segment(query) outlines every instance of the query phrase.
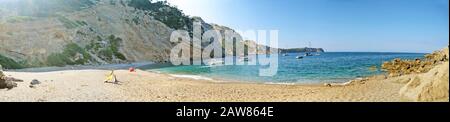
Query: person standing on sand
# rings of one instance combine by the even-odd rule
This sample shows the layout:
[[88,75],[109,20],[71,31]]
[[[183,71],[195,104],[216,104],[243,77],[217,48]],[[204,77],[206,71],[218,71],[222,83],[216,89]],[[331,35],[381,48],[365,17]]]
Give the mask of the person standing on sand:
[[113,82],[111,83],[118,84],[118,80],[116,79],[116,75],[114,74],[114,70],[111,70],[111,72],[107,74],[107,76],[105,80],[103,81],[106,83]]

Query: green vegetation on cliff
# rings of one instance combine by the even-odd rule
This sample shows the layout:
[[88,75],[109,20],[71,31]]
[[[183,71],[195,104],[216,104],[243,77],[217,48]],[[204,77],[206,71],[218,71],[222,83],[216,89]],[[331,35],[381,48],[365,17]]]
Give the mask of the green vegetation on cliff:
[[50,66],[57,66],[76,65],[82,65],[88,63],[91,58],[90,54],[83,48],[74,43],[69,43],[71,44],[66,45],[64,51],[61,53],[54,53],[48,56],[47,61],[47,65]]
[[104,40],[99,36],[97,40],[93,41],[84,48],[80,47],[78,44],[72,43],[67,44],[64,49],[63,52],[59,53],[53,53],[51,54],[47,57],[46,66],[56,66],[77,65],[83,65],[95,62],[97,62],[92,56],[89,52],[92,52],[92,54],[107,62],[112,62],[117,59],[120,60],[126,60],[126,58],[123,54],[119,52],[120,46],[121,42],[122,44],[122,39],[113,35],[109,35],[106,40]]
[[122,60],[126,60],[125,56],[121,53],[119,51],[120,44],[123,40],[121,38],[117,37],[117,39],[114,35],[110,35],[108,38],[110,45],[109,49],[113,52],[113,55],[117,58]]
[[0,55],[0,64],[3,68],[10,69],[19,69],[24,67],[19,63],[10,58],[6,57],[2,55]]
[[86,46],[86,50],[90,51],[96,54],[97,54],[98,57],[105,61],[110,62],[115,59],[124,60],[126,60],[126,58],[123,54],[119,52],[120,44],[121,44],[123,40],[120,38],[113,35],[109,35],[106,40],[104,40],[99,36],[98,36],[96,41],[92,40],[90,44]]
[[128,4],[128,6],[134,7],[134,8],[147,11],[151,11],[152,16],[157,20],[163,22],[163,23],[171,28],[176,29],[188,30],[192,30],[192,24],[193,20],[182,12],[182,11],[175,7],[170,5],[165,1],[157,1],[155,2],[151,0],[131,0]]

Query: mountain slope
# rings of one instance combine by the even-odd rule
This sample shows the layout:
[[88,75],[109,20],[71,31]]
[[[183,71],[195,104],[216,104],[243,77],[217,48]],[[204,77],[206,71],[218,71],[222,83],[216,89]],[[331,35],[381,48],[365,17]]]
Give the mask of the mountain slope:
[[[102,63],[118,63],[128,61],[139,61],[143,60],[156,61],[164,61],[168,55],[168,50],[172,45],[168,42],[172,29],[168,27],[159,21],[151,19],[151,17],[146,15],[144,11],[136,10],[130,7],[118,5],[120,4],[113,5],[100,2],[93,7],[66,13],[60,13],[47,17],[38,17],[30,16],[35,19],[29,21],[11,22],[6,21],[1,24],[1,28],[0,40],[2,41],[1,50],[1,54],[5,55],[17,61],[21,61],[26,62],[25,65],[36,66],[75,64]],[[88,58],[95,57],[97,58],[83,59],[80,63],[78,58]],[[56,60],[57,64],[51,64],[51,60]],[[81,50],[74,50],[69,48],[81,48]],[[69,46],[76,43],[76,46]]]
[[[0,7],[0,40],[2,44],[0,47],[0,55],[19,63],[23,67],[55,66],[93,64],[103,64],[148,61],[161,62],[169,62],[170,51],[177,43],[170,43],[170,36],[173,31],[180,29],[189,31],[192,37],[193,21],[200,21],[204,30],[217,29],[222,32],[229,29],[228,27],[206,23],[198,17],[190,17],[184,14],[178,9],[169,5],[165,2],[150,2],[146,0],[67,0],[63,1],[57,0],[49,0],[44,2],[39,0],[17,0],[19,1],[3,3]],[[249,48],[266,47],[261,45]],[[18,10],[25,7],[27,9]],[[11,68],[20,68],[18,67],[8,67]],[[228,55],[233,52],[227,52]]]

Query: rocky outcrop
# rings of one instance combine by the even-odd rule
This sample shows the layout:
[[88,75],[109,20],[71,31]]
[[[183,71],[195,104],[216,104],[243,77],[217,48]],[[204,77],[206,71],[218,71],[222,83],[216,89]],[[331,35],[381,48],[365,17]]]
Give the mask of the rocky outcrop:
[[388,73],[390,77],[403,76],[401,75],[415,74],[428,72],[430,70],[436,65],[441,63],[442,62],[448,61],[448,48],[446,48],[441,50],[430,54],[425,55],[425,58],[423,59],[408,60],[394,59],[393,61],[385,62],[382,65],[382,69]]
[[427,59],[433,63],[434,64],[438,64],[436,63],[442,62],[449,61],[449,49],[448,47],[441,50],[437,51],[436,51],[430,54],[425,55],[426,59]]
[[417,75],[412,77],[411,79],[400,91],[400,95],[406,99],[412,100],[415,101],[449,101],[449,62],[445,62],[444,64],[437,65],[437,66],[426,73]]
[[8,77],[7,79],[6,74],[5,76],[1,70],[0,73],[0,89],[6,89],[4,88],[11,89],[15,87],[17,87],[17,83],[16,83],[13,81],[12,80],[8,80]]
[[397,59],[393,61],[384,63],[383,68],[388,71],[389,75],[393,79],[398,83],[403,83],[407,84],[399,91],[401,97],[409,101],[445,101],[449,102],[449,74],[448,47],[444,49],[425,56],[425,60],[405,61]]
[[[259,44],[256,41],[252,40],[244,40],[244,37],[241,36],[243,35],[239,35],[243,40],[239,41],[241,42],[236,42],[247,47],[248,54],[271,54],[279,52],[277,48],[273,48],[265,45]],[[227,36],[226,33],[226,31],[230,31],[238,33],[235,30],[225,26],[223,26],[216,24],[211,23],[207,23],[199,17],[193,17],[194,21],[200,22],[203,30],[203,32],[210,30],[215,30],[219,32],[222,36],[223,41],[219,41],[221,45],[225,45],[222,43],[230,44],[234,44],[234,42],[226,42],[225,36],[226,37]],[[236,50],[223,50],[225,51],[224,54],[227,55],[233,55]],[[209,45],[211,43],[208,41],[202,41],[202,47],[205,47]],[[224,48],[226,47],[221,47]]]
[[434,66],[432,62],[430,61],[422,61],[421,59],[411,60],[407,60],[395,59],[392,61],[383,63],[382,65],[382,69],[387,72],[388,72],[389,76],[389,77],[393,77],[411,74],[424,73],[430,70]]

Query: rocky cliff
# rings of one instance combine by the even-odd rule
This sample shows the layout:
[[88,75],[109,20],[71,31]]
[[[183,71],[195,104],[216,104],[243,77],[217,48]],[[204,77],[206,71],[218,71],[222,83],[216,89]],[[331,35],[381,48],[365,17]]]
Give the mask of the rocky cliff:
[[279,53],[280,52],[281,53],[294,53],[309,52],[324,52],[326,51],[322,48],[310,48],[306,47],[304,48],[298,48],[284,49],[280,49]]
[[[0,54],[10,58],[27,66],[50,66],[54,65],[59,66],[81,64],[97,64],[116,63],[138,61],[155,61],[159,62],[166,61],[169,51],[172,45],[168,40],[173,29],[147,15],[148,11],[139,10],[124,4],[114,4],[98,1],[95,5],[78,10],[59,13],[54,13],[49,16],[44,17],[32,16],[25,16],[32,19],[17,21],[9,21],[13,18],[26,15],[2,15],[4,19],[0,25],[0,39],[2,43],[0,46]],[[61,6],[66,4],[57,4]]]
[[19,0],[15,1],[6,1],[0,5],[0,62],[6,68],[13,68],[47,66],[83,65],[86,64],[103,64],[133,62],[147,61],[162,62],[168,62],[171,50],[177,43],[170,42],[170,36],[173,31],[178,29],[187,30],[192,34],[192,25],[194,21],[201,21],[204,30],[217,29],[222,32],[231,28],[218,25],[206,23],[198,17],[189,17],[176,8],[164,2],[150,2],[146,0],[51,0],[44,1],[35,0]]

